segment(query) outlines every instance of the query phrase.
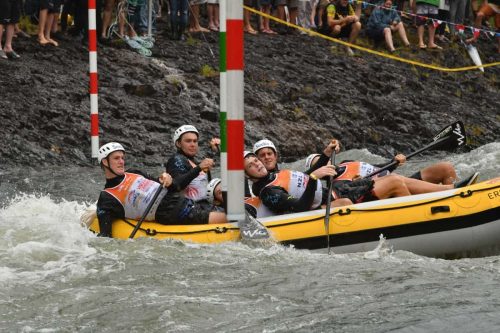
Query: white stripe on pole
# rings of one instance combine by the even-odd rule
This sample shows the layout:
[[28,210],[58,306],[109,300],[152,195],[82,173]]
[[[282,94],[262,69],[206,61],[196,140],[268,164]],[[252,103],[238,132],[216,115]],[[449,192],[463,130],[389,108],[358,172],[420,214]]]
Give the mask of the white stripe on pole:
[[244,82],[244,72],[241,70],[228,70],[226,76],[227,74],[227,80],[230,84],[227,85],[227,96],[230,98],[227,98],[227,110],[229,110],[227,117],[228,120],[237,119],[244,119],[244,92],[243,88]]
[[98,114],[98,95],[96,94],[90,94],[90,100],[91,114]]
[[[233,208],[232,211],[228,211],[228,220],[233,221],[245,221],[245,211],[243,202],[244,196],[244,173],[240,170],[235,170],[233,171],[228,171],[228,178],[231,180],[228,184],[228,195],[227,197],[228,201],[227,206]],[[236,210],[234,208],[236,207],[241,208]]]
[[89,17],[89,30],[96,30],[96,10],[94,9],[89,9],[88,13]]
[[89,51],[89,60],[90,64],[89,65],[90,69],[90,73],[97,73],[97,52],[95,52],[91,51],[90,53]]

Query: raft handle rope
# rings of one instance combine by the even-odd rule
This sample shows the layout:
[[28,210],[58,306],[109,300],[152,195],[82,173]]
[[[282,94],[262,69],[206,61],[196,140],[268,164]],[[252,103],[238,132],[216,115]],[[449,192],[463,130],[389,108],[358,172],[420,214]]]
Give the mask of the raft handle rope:
[[[239,230],[239,228],[235,227],[216,227],[212,229],[192,231],[180,232],[173,232],[159,231],[155,229],[151,229],[147,228],[147,229],[139,227],[138,230],[142,231],[144,233],[148,236],[165,235],[171,235],[196,234],[209,232],[213,232],[217,234],[222,234],[227,232],[230,230]],[[133,228],[137,225],[124,218],[123,219],[119,219],[121,220]]]
[[500,62],[496,62],[477,66],[471,66],[455,68],[449,68],[427,64],[403,58],[386,53],[370,49],[354,44],[349,43],[320,33],[313,30],[307,29],[261,12],[253,8],[246,6],[242,6],[247,10],[257,15],[270,19],[279,23],[304,32],[312,36],[316,36],[339,44],[382,57],[417,66],[430,69],[446,72],[457,72],[473,70],[481,68],[491,67],[500,65]]
[[460,192],[460,197],[462,198],[466,198],[472,196],[473,192],[470,190],[466,191],[468,192]]
[[338,212],[338,215],[341,216],[350,215],[351,213],[351,209],[347,208],[345,211],[345,213],[341,208]]
[[[498,189],[500,188],[500,186],[495,186],[493,187],[476,190],[470,190],[449,196],[430,201],[409,205],[378,209],[354,209],[346,208],[344,212],[343,208],[329,215],[337,215],[342,216],[349,215],[353,212],[363,212],[386,211],[415,207],[434,203],[453,198],[454,197],[461,197],[463,198],[471,196],[476,193]],[[231,230],[239,230],[239,227],[217,227],[213,229],[181,232],[171,232],[157,231],[154,229],[148,233],[148,229],[141,228],[137,229],[147,234],[145,235],[151,236],[153,232],[157,233],[154,235],[171,235],[196,234],[209,232],[220,233],[225,233]],[[268,229],[281,227],[290,225],[306,223],[315,221],[319,218],[313,218],[311,219],[283,224],[272,225],[265,225]],[[125,219],[120,219],[133,228],[137,225]]]

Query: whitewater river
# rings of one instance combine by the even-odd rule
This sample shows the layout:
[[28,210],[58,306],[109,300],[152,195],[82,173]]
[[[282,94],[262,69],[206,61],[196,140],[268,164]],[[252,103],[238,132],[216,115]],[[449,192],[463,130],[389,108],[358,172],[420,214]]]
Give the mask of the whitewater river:
[[[472,259],[450,260],[433,259],[401,251],[391,251],[390,242],[382,242],[370,252],[340,255],[281,247],[253,248],[243,244],[197,245],[173,241],[159,241],[148,239],[130,241],[98,238],[78,224],[81,213],[95,202],[104,183],[99,168],[49,169],[42,170],[0,170],[0,332],[381,332],[500,332],[500,256]],[[500,176],[500,142],[486,145],[466,154],[442,154],[456,166],[459,176],[463,177],[476,170],[481,172],[481,180]],[[380,162],[385,160],[362,150],[343,152],[336,161],[346,158]],[[403,174],[409,174],[439,158],[413,161],[398,171]],[[302,171],[303,161],[292,165]]]

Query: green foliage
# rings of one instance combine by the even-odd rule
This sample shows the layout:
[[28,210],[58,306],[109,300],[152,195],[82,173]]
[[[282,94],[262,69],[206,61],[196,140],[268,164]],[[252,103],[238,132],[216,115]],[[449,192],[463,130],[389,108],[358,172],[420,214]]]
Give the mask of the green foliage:
[[32,24],[30,18],[27,16],[23,16],[20,18],[19,25],[20,29],[31,35],[36,35],[38,30],[38,29],[37,25]]
[[313,87],[312,87],[308,85],[306,85],[303,89],[303,93],[305,94],[309,94],[313,93],[314,90]]
[[189,46],[195,46],[199,44],[200,42],[199,40],[194,38],[190,35],[188,35],[186,42]]
[[369,129],[368,132],[369,137],[372,141],[376,143],[380,143],[382,141],[382,137],[380,133],[377,132],[372,129]]
[[209,65],[207,64],[206,64],[201,67],[200,72],[201,75],[206,78],[214,77],[219,75],[219,72],[217,71]]

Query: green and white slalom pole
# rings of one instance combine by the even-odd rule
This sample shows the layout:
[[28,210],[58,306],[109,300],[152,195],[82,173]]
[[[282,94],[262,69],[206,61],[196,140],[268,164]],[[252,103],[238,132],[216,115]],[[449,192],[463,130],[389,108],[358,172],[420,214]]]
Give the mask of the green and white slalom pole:
[[227,130],[226,126],[227,114],[227,92],[226,57],[226,0],[219,0],[219,20],[220,24],[219,37],[219,61],[220,83],[220,114],[219,119],[221,144],[220,149],[221,177],[221,186],[224,203],[224,208],[227,213],[227,182],[228,178],[227,167]]
[[222,181],[222,188],[226,193],[225,200],[227,206],[226,213],[229,221],[241,223],[245,221],[244,196],[244,165],[243,161],[244,141],[244,113],[243,109],[244,87],[243,34],[243,0],[221,0],[219,4],[220,8],[220,96],[221,157]]

